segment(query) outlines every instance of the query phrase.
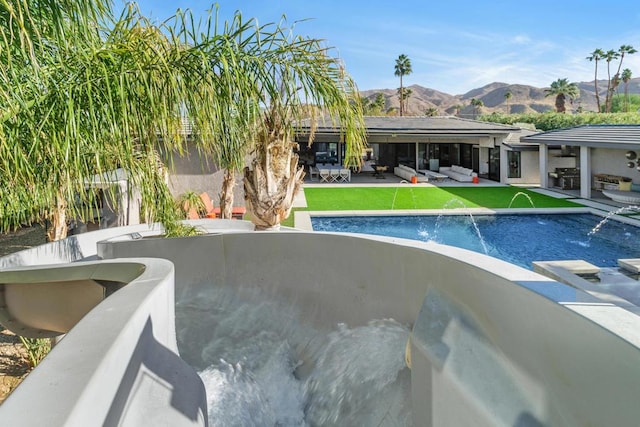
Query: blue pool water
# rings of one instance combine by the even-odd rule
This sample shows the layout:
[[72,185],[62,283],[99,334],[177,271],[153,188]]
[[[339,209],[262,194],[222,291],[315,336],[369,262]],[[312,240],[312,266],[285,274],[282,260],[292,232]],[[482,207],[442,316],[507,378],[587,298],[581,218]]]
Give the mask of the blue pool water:
[[590,231],[602,221],[601,217],[589,214],[545,214],[541,215],[477,215],[406,216],[312,217],[312,223],[314,231],[329,231],[363,233],[436,242],[480,252],[531,269],[533,261],[582,259],[601,267],[616,267],[618,258],[640,258],[640,228],[611,220],[607,222],[595,233],[590,236]]

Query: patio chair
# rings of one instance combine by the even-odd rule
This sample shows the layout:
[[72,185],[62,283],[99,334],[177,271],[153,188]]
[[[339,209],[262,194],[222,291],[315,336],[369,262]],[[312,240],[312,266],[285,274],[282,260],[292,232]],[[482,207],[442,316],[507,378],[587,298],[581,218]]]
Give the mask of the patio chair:
[[350,169],[340,169],[339,173],[340,175],[340,181],[343,182],[350,182],[350,177],[351,173]]
[[311,181],[318,181],[319,179],[319,171],[317,167],[310,165],[309,168],[309,176]]
[[330,182],[331,178],[329,169],[319,169],[319,174],[320,182]]
[[338,182],[340,179],[340,170],[338,169],[331,169],[330,172],[330,176],[331,182]]

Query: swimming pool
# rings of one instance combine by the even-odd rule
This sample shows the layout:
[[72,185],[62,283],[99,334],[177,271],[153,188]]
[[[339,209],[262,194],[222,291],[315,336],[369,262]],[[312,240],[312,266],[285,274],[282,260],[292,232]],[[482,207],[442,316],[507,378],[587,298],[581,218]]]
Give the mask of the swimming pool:
[[593,214],[473,215],[462,215],[418,216],[361,216],[339,217],[311,217],[314,231],[329,231],[363,233],[437,242],[480,252],[532,270],[532,261],[582,259],[601,267],[616,267],[618,258],[640,258],[640,228],[613,220],[609,221],[595,233],[589,234],[603,219]]

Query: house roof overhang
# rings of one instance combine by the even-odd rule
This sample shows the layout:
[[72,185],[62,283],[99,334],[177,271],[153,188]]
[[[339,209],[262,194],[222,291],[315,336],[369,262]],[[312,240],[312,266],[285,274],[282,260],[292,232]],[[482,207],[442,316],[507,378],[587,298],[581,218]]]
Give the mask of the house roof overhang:
[[[368,116],[364,118],[368,143],[380,142],[389,143],[414,142],[441,142],[445,140],[449,142],[454,141],[474,143],[494,137],[504,139],[511,133],[519,130],[519,128],[492,123],[471,120],[454,117],[376,117]],[[334,139],[341,134],[340,124],[329,121],[320,121],[315,128],[315,141],[322,141],[330,138]],[[297,125],[296,139],[301,141],[308,137],[310,130],[310,123],[308,119]]]
[[551,145],[562,145],[581,146],[597,148],[610,148],[628,150],[636,150],[640,149],[640,125],[584,125],[571,128],[561,129],[539,133],[521,138],[521,142]]

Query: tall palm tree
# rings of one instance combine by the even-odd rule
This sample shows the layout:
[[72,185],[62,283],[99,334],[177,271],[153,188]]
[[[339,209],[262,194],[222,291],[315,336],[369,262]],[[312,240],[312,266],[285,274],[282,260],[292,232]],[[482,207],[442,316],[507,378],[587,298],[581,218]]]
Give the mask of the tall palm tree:
[[512,97],[512,93],[509,91],[507,91],[504,95],[506,103],[507,109],[507,114],[510,114],[510,107],[509,102]]
[[621,45],[617,52],[617,58],[619,58],[618,66],[615,74],[611,79],[610,85],[610,89],[608,93],[608,107],[607,112],[610,112],[612,107],[612,99],[615,92],[621,80],[621,69],[622,65],[625,55],[635,54],[638,51],[630,45]]
[[555,96],[555,102],[556,112],[561,113],[566,112],[565,101],[566,103],[566,98],[575,99],[579,97],[579,87],[574,83],[570,83],[566,77],[562,79],[559,79],[551,83],[550,88],[545,90],[546,96]]
[[614,89],[613,88],[613,80],[611,76],[611,62],[612,62],[620,57],[620,53],[616,51],[612,50],[608,50],[605,54],[603,58],[607,63],[607,74],[608,76],[607,89],[605,101],[605,112],[609,113],[611,109],[611,101]]
[[629,113],[629,95],[628,91],[629,81],[630,81],[632,77],[632,73],[630,69],[626,68],[622,71],[621,77],[624,84],[624,91],[625,107],[625,111]]
[[404,110],[404,96],[405,94],[403,84],[403,76],[408,75],[412,73],[411,61],[405,54],[401,54],[396,60],[395,67],[395,76],[399,76],[400,78],[399,98],[400,102],[400,116],[403,116]]
[[598,76],[597,78],[598,70],[598,61],[602,59],[605,55],[604,51],[598,48],[593,51],[587,58],[589,61],[593,61],[595,64],[594,85],[594,89],[596,98],[598,112],[601,112],[601,108],[599,92],[598,87]]

